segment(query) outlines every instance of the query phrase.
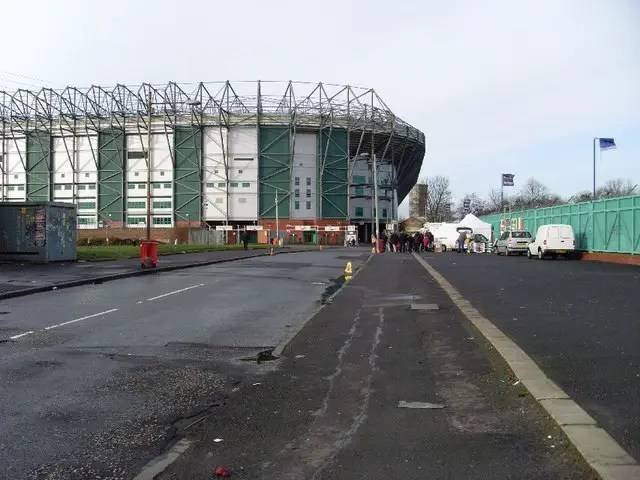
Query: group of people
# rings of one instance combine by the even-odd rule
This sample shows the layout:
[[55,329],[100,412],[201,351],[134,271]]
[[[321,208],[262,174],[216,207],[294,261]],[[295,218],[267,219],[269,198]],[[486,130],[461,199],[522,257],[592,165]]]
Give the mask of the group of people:
[[421,252],[426,251],[432,251],[434,247],[434,237],[432,233],[427,230],[425,233],[417,232],[412,235],[405,232],[394,232],[389,235],[383,232],[380,236],[381,246],[381,251],[401,253]]

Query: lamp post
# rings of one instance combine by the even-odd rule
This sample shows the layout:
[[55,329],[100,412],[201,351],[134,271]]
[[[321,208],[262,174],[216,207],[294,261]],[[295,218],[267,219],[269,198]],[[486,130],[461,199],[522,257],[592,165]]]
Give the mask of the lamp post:
[[278,191],[276,186],[275,199],[275,206],[276,226],[276,238],[279,246],[279,218]]
[[375,225],[375,252],[380,254],[379,247],[378,237],[379,235],[379,219],[378,196],[377,166],[376,157],[374,153],[372,157],[373,167],[374,196],[374,203]]

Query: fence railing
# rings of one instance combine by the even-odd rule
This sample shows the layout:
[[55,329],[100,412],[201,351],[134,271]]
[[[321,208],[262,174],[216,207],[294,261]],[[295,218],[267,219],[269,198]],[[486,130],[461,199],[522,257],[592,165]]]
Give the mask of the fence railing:
[[504,230],[505,218],[513,225],[521,222],[522,227],[534,234],[540,225],[551,224],[567,224],[573,227],[576,240],[576,249],[584,251],[640,254],[640,195],[620,197],[573,204],[566,204],[550,207],[517,211],[501,214],[494,214],[481,217],[482,220],[492,224],[495,237],[500,233],[502,224]]
[[193,244],[208,245],[216,246],[225,244],[225,236],[223,231],[210,230],[200,229],[193,229],[189,231],[189,242]]

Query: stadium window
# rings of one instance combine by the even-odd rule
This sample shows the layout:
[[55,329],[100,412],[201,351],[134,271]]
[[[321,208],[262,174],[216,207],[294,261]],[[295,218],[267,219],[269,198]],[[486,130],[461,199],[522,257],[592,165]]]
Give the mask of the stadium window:
[[72,185],[70,184],[65,184],[64,189],[66,190],[70,190],[72,189]]
[[25,187],[24,189],[24,185],[18,185],[17,188],[18,191],[24,191]]
[[164,171],[160,171],[160,176],[164,176],[165,174],[165,172]]
[[247,162],[252,161],[255,159],[252,157],[234,157],[234,161],[240,161]]
[[355,210],[355,216],[358,217],[362,217],[364,216],[363,207],[356,207]]
[[224,183],[226,182],[219,182],[218,185],[219,188],[224,188],[226,184]]
[[167,208],[171,208],[171,201],[154,201],[153,204],[153,208],[160,208],[158,209]]
[[139,172],[137,171],[135,171],[134,174],[134,176],[139,176]]
[[306,209],[309,210],[311,209],[311,203],[310,201],[306,201]]
[[134,183],[128,183],[127,188],[130,190],[132,190],[136,188],[136,184]]
[[294,182],[295,186],[299,186],[300,182],[300,177],[295,177],[295,181]]
[[242,185],[243,188],[248,188],[250,187],[250,183],[248,182],[243,182]]
[[301,209],[300,208],[300,203],[297,199],[294,203],[295,206],[293,207],[297,210]]
[[90,174],[89,173],[85,173],[85,178],[89,178],[90,176]]
[[138,185],[138,189],[145,189],[145,184],[143,183],[139,183]]
[[95,202],[79,202],[78,205],[78,209],[95,209],[96,205]]
[[95,218],[91,217],[79,217],[81,216],[77,217],[77,223],[80,225],[91,225],[96,223],[95,220]]
[[171,217],[154,217],[153,220],[153,225],[170,225],[171,223]]
[[143,151],[128,151],[127,154],[127,158],[130,159],[142,159],[146,157],[145,152]]
[[238,182],[231,182],[230,185],[230,187],[238,187]]
[[62,186],[59,184],[55,184],[54,186],[54,190],[61,190]]
[[18,179],[18,175],[16,175],[18,174],[14,175],[14,179]]
[[96,185],[94,184],[89,184],[88,187],[89,190],[96,190]]
[[206,187],[209,188],[214,188],[215,186],[215,184],[213,183],[206,183]]
[[311,186],[311,179],[310,177],[306,177],[306,184],[307,186]]
[[127,224],[129,225],[133,225],[144,224],[147,222],[146,221],[145,217],[133,216],[127,216]]
[[299,189],[295,189],[294,193],[295,197],[299,197],[300,195],[300,191]]
[[86,185],[84,184],[79,184],[78,186],[78,190],[86,190]]
[[13,185],[9,185],[11,186],[8,186],[8,191],[14,191],[15,187]]
[[307,198],[311,198],[311,191],[312,190],[308,189],[306,191],[306,196]]
[[170,189],[171,187],[171,183],[164,183],[164,188]]
[[65,178],[65,174],[63,173],[61,173],[60,176],[61,178]]
[[238,169],[238,174],[242,174],[243,172],[244,171],[240,169],[239,171]]
[[134,209],[144,209],[146,206],[146,202],[144,201],[131,201],[127,202],[127,208]]

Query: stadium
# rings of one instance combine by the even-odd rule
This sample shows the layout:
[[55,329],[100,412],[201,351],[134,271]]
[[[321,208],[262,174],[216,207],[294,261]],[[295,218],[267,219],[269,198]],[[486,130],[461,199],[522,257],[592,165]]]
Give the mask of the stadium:
[[[240,231],[250,231],[253,241],[264,241],[278,233],[285,241],[337,243],[349,225],[356,226],[361,241],[370,238],[377,217],[380,230],[397,224],[398,207],[416,181],[425,153],[425,135],[395,115],[373,89],[321,83],[260,81],[221,82],[103,87],[0,91],[0,201],[52,201],[76,204],[79,237],[137,239],[146,236],[165,241],[184,241],[196,230],[226,231],[227,241],[236,241]],[[377,189],[377,213],[374,203]]]

